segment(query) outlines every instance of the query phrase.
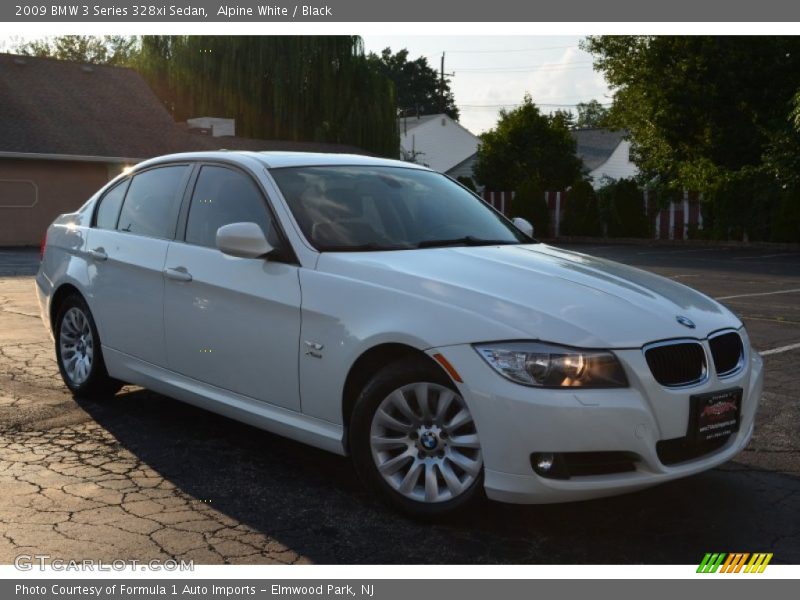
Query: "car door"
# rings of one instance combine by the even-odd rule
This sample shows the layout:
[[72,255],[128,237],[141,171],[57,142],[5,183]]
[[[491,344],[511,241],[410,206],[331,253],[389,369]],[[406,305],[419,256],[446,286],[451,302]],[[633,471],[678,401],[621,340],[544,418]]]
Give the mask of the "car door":
[[237,222],[256,222],[274,245],[278,244],[275,224],[266,198],[251,175],[231,166],[216,164],[205,164],[200,167],[188,194],[184,230],[177,240],[169,245],[166,264],[165,311],[166,348],[170,369],[180,374],[244,396],[295,410],[300,410],[297,355],[300,331],[300,290],[297,265],[274,258],[237,258],[223,254],[216,246],[216,232],[220,226]]
[[103,196],[94,215],[94,224],[88,235],[89,302],[96,319],[103,345],[136,358],[161,366],[166,366],[163,322],[164,265],[170,240],[174,238],[181,198],[187,182],[190,169],[189,165],[181,164],[147,169],[120,183]]

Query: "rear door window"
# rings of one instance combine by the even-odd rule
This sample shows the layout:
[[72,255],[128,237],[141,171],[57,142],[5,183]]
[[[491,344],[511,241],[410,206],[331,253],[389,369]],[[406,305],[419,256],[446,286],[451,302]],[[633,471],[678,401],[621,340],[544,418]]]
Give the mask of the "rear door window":
[[123,204],[117,227],[118,230],[152,237],[170,239],[174,237],[180,198],[184,189],[189,168],[186,164],[153,168],[138,174],[133,177]]
[[95,227],[102,229],[115,229],[127,188],[130,180],[126,179],[118,184],[106,193],[101,199],[95,217]]

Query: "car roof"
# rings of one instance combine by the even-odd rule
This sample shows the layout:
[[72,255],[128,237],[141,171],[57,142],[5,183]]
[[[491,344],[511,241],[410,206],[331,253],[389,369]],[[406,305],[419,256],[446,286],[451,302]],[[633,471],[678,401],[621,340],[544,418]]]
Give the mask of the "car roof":
[[352,154],[319,153],[303,152],[273,151],[254,152],[249,151],[216,151],[212,152],[193,152],[167,155],[149,159],[137,165],[137,170],[142,167],[151,166],[164,162],[172,162],[186,160],[206,160],[228,162],[237,162],[237,158],[242,158],[246,157],[260,161],[268,168],[276,168],[310,166],[384,166],[430,170],[425,167],[412,163],[377,157]]

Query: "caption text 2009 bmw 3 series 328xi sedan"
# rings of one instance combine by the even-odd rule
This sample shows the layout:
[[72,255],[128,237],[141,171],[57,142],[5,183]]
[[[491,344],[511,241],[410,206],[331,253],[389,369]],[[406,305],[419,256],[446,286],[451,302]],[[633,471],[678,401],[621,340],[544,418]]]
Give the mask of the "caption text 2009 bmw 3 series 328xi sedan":
[[361,479],[389,504],[414,515],[433,516],[454,510],[484,495],[506,502],[545,503],[586,499],[635,490],[709,469],[732,458],[749,442],[762,387],[762,364],[738,318],[717,302],[683,285],[633,268],[537,243],[530,225],[520,219],[511,222],[448,177],[409,163],[348,155],[216,152],[167,156],[147,161],[110,182],[74,213],[61,216],[48,229],[37,286],[43,319],[53,334],[59,369],[67,386],[77,395],[102,398],[129,382],[332,452],[351,455]]

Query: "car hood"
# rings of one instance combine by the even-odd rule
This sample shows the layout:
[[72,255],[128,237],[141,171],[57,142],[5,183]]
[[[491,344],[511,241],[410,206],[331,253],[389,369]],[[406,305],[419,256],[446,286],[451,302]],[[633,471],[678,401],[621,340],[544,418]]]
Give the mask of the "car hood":
[[[401,251],[321,254],[317,269],[324,271],[466,310],[478,318],[495,322],[506,336],[511,332],[518,332],[518,339],[536,339],[583,347],[636,348],[653,341],[682,337],[702,338],[719,329],[742,326],[740,321],[724,306],[691,288],[654,274],[618,263],[542,244],[441,248]],[[697,327],[691,328],[679,323],[678,316],[688,318]],[[468,336],[469,326],[462,323],[461,328]]]

